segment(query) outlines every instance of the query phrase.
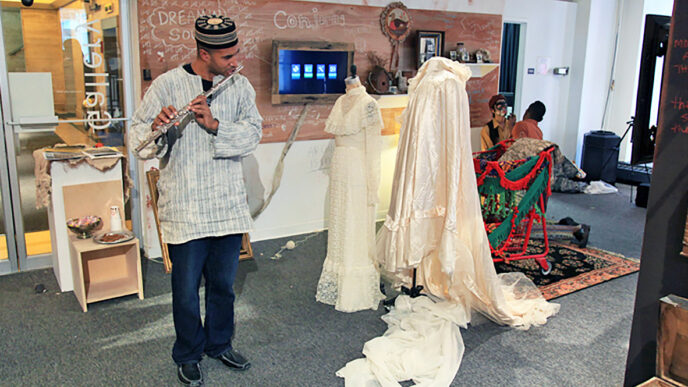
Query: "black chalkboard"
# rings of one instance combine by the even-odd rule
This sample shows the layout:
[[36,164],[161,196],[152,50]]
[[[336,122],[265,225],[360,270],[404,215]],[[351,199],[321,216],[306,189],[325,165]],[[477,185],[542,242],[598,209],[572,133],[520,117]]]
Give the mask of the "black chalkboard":
[[675,0],[669,38],[668,52],[664,68],[653,174],[648,204],[639,276],[625,379],[625,386],[634,386],[655,375],[660,298],[670,294],[688,298],[688,258],[680,255],[688,205],[688,0]]

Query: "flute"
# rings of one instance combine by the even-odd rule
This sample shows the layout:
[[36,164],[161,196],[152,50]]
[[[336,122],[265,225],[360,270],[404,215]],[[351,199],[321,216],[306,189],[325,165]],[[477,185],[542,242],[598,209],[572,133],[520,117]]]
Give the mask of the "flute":
[[[138,153],[144,149],[147,145],[156,140],[176,124],[180,122],[193,112],[189,109],[191,102],[186,106],[177,112],[177,115],[168,123],[160,125],[157,129],[151,132],[142,143],[138,145],[134,150]],[[198,96],[203,96],[208,97],[219,91],[229,80],[241,70],[243,69],[243,65],[239,64],[232,73],[221,80],[211,88]]]

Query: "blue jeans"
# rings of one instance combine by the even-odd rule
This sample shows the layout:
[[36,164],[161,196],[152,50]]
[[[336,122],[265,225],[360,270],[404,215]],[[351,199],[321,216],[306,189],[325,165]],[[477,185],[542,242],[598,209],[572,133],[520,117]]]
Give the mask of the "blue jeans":
[[[173,315],[176,337],[172,353],[173,360],[178,364],[190,363],[200,361],[203,353],[215,358],[231,348],[231,341],[234,331],[234,306],[235,294],[233,289],[238,263],[242,234],[234,234],[220,237],[210,237],[193,240],[182,244],[168,244],[170,258],[172,262],[172,291]],[[201,321],[199,294],[199,289],[202,275],[205,279],[205,300],[206,312],[204,324]]]

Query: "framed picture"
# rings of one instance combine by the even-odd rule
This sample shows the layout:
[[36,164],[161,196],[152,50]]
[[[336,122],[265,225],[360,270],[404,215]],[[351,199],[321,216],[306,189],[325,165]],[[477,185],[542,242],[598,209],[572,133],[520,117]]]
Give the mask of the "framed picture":
[[417,41],[418,63],[419,68],[427,60],[435,56],[442,56],[444,47],[444,31],[418,31]]

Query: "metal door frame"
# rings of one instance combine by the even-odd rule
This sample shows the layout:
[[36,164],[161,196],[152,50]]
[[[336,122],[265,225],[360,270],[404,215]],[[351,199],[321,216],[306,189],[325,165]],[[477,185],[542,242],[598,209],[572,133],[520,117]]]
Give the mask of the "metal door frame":
[[[9,85],[5,51],[4,36],[2,32],[2,22],[0,18],[0,89],[1,109],[0,113],[2,137],[0,144],[0,189],[6,234],[8,257],[7,261],[0,261],[0,275],[21,271],[52,267],[52,254],[43,254],[31,256],[27,256],[23,217],[21,211],[21,200],[15,148],[15,132],[14,125],[10,124],[10,114]],[[119,33],[121,48],[122,73],[125,103],[124,108],[125,117],[129,117],[133,114],[134,104],[134,88],[132,58],[131,23],[136,7],[132,8],[127,0],[120,0],[119,14],[121,29]],[[132,220],[133,230],[136,236],[141,238],[141,213],[138,198],[138,189],[134,187],[130,196],[132,208]],[[138,182],[138,177],[135,162],[127,163],[133,181]],[[128,160],[133,160],[130,150]]]

